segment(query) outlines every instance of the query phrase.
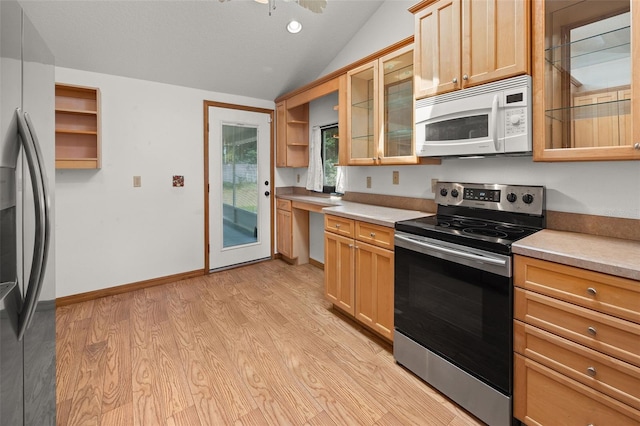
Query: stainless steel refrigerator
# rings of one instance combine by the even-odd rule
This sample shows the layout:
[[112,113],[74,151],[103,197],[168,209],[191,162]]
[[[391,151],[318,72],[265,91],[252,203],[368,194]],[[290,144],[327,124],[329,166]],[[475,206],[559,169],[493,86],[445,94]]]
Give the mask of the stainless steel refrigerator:
[[55,277],[53,254],[53,199],[55,155],[54,75],[53,56],[16,1],[2,0],[0,4],[0,425],[55,425]]

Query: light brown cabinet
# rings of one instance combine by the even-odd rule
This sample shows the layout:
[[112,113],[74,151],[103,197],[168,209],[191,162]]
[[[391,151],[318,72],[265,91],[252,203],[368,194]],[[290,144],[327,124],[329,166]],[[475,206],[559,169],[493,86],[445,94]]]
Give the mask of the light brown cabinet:
[[101,169],[100,95],[100,90],[96,88],[61,84],[55,84],[55,123],[56,169]]
[[393,229],[387,227],[325,214],[325,295],[333,304],[385,338],[393,341],[393,280],[394,272]]
[[293,231],[292,229],[293,225],[291,207],[291,201],[288,200],[276,199],[276,218],[277,240],[277,249],[280,254],[290,259],[293,257]]
[[533,84],[534,88],[533,115],[534,153],[534,161],[640,160],[640,124],[634,123],[632,112],[640,109],[639,89],[633,77],[638,71],[638,51],[632,48],[633,42],[640,40],[640,8],[632,8],[630,0],[613,0],[605,2],[594,0],[561,2],[546,0],[533,0]]
[[319,208],[315,207],[310,208],[297,202],[281,198],[276,198],[276,241],[278,253],[281,254],[285,261],[294,264],[304,264],[309,262],[309,211],[319,211]]
[[325,231],[325,261],[324,270],[325,292],[327,299],[346,313],[351,315],[355,315],[354,294],[355,289],[354,280],[354,239],[339,235],[332,232]]
[[514,300],[514,416],[529,425],[541,424],[638,424],[640,420],[640,282],[523,256],[514,256],[514,282],[516,286]]
[[369,244],[357,240],[355,266],[355,280],[356,296],[355,315],[358,320],[387,339],[393,340],[393,334],[394,268],[394,255],[393,251],[385,249]]
[[493,0],[483,1],[461,0],[426,0],[409,9],[415,15],[415,45],[414,56],[415,78],[415,95],[416,99],[465,88],[529,72],[530,66],[530,2],[522,0]]
[[288,109],[286,100],[276,104],[276,167],[307,167],[309,158],[309,104],[305,103]]
[[346,114],[348,139],[346,139],[347,157],[347,165],[416,164],[420,161],[414,151],[414,136],[413,55],[412,45],[409,45],[348,71],[347,76],[347,110]]

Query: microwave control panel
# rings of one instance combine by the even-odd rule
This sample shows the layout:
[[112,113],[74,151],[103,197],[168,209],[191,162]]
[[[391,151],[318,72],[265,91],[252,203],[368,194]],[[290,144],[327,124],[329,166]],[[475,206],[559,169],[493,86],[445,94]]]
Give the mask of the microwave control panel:
[[504,122],[505,128],[505,137],[527,134],[528,129],[527,117],[528,95],[527,88],[516,88],[518,89],[505,90],[504,99],[505,118]]
[[505,131],[505,136],[510,136],[527,133],[526,108],[515,108],[506,110]]

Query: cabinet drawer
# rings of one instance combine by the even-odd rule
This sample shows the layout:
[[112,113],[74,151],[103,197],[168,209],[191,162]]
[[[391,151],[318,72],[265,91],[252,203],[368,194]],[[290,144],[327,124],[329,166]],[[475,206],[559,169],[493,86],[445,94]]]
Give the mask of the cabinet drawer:
[[514,260],[514,282],[516,286],[527,289],[625,319],[640,323],[640,282],[632,280],[546,261],[515,255]]
[[640,325],[542,295],[528,291],[516,287],[515,292],[514,316],[515,318],[596,350],[628,362],[640,367]]
[[623,426],[638,425],[640,421],[640,411],[575,381],[536,362],[515,354],[514,359],[514,417],[530,426],[537,425],[610,425]]
[[353,237],[354,233],[354,220],[336,216],[325,214],[325,230],[332,232],[337,233],[344,236],[349,236]]
[[356,234],[355,239],[372,244],[389,250],[393,250],[394,244],[394,229],[387,227],[360,221],[356,221],[355,224]]
[[291,211],[291,206],[292,204],[290,200],[282,199],[278,199],[277,197],[276,201],[276,205],[277,209],[285,210],[287,211]]
[[575,343],[535,327],[516,320],[514,324],[514,351],[594,389],[623,402],[635,408],[640,410],[640,368]]

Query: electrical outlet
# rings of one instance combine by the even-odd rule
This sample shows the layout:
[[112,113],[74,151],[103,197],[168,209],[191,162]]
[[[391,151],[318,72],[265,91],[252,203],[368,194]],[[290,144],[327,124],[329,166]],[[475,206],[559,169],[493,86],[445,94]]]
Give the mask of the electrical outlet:
[[366,179],[366,186],[367,188],[371,188],[372,184],[372,181],[370,176],[367,176]]
[[297,184],[298,183],[300,182],[300,174],[297,174],[296,177]]
[[133,187],[141,187],[141,176],[133,176]]
[[438,179],[431,179],[431,191],[435,194],[437,191]]
[[399,184],[399,171],[393,171],[392,174],[392,184],[397,185]]

